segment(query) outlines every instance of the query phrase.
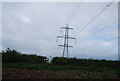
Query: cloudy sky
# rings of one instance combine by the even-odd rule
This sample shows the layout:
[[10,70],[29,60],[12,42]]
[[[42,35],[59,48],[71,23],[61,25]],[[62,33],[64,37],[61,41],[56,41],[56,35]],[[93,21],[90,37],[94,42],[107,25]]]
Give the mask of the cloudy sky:
[[[63,44],[63,39],[58,39],[58,42],[56,42],[57,36],[62,35],[63,35],[64,31],[63,29],[61,33],[60,32],[60,27],[65,27],[68,22],[70,27],[74,28],[74,34],[73,31],[70,31],[70,35],[76,37],[76,40],[77,44],[74,43],[74,40],[70,40],[69,44],[74,46],[74,48],[69,48],[69,53],[70,57],[84,58],[105,59],[117,60],[118,58],[118,37],[117,39],[118,33],[118,21],[117,23],[118,15],[118,4],[119,3],[115,2],[109,7],[108,7],[98,15],[97,14],[109,3],[105,2],[6,2],[2,3],[2,49],[8,48],[15,49],[23,53],[32,54],[36,54],[49,57],[62,56],[62,48],[57,46],[59,44]],[[85,29],[81,32],[80,32],[83,28]]]

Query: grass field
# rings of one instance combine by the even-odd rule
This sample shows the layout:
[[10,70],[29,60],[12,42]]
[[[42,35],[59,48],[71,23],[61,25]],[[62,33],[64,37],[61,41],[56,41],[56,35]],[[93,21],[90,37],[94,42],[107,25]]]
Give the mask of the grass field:
[[55,65],[47,63],[45,64],[33,64],[19,63],[13,63],[15,64],[11,63],[6,63],[4,64],[3,64],[2,68],[5,69],[11,68],[12,69],[29,69],[30,71],[30,69],[45,70],[74,70],[89,71],[95,71],[102,72],[107,71],[118,72],[119,71],[119,67],[117,68],[103,67],[88,66],[84,66],[70,65]]
[[8,50],[2,53],[2,73],[3,79],[116,79],[120,78],[119,63],[119,61],[104,60],[90,59],[83,59],[71,58],[55,57],[53,58],[51,63],[50,64],[47,60],[47,57],[39,56],[35,55],[21,54],[21,53],[14,50],[12,50],[8,49]]
[[52,79],[54,78],[59,79],[103,79],[101,78],[106,79],[116,79],[118,78],[120,73],[119,72],[119,68],[102,67],[88,66],[83,66],[67,65],[53,65],[48,63],[44,64],[32,64],[18,63],[12,64],[14,63],[6,63],[4,64],[3,65],[3,78],[10,78],[8,79],[12,78],[21,79],[21,78],[26,79],[47,79],[45,78]]

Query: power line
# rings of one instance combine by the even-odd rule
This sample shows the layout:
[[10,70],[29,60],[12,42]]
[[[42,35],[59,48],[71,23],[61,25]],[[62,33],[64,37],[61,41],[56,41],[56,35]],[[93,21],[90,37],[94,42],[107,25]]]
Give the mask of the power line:
[[114,20],[114,21],[108,24],[108,27],[107,25],[101,28],[92,34],[88,36],[82,40],[79,41],[83,41],[89,38],[90,37],[95,35],[106,28],[108,28],[110,24],[112,24],[116,22],[118,20]]
[[[89,48],[94,47],[100,44],[102,43],[96,43],[97,44],[94,44],[85,48],[79,49],[80,50],[84,50]],[[103,41],[105,42],[101,42],[104,43],[107,41],[110,41],[115,39],[119,37],[113,37],[113,38]]]
[[78,10],[82,4],[82,2],[81,2],[78,4],[76,3],[73,8],[71,12],[66,21],[67,24],[69,24],[72,20]]
[[[102,5],[98,10],[97,8],[96,14],[101,8],[102,6],[102,9],[105,4],[106,6],[108,2],[106,2],[106,3]],[[93,17],[92,15],[91,17]]]
[[[68,47],[72,47],[74,46],[69,46],[68,43],[68,39],[76,39],[73,37],[69,37],[69,30],[73,30],[73,28],[69,28],[68,23],[70,23],[78,10],[80,7],[82,3],[78,4],[76,8],[76,3],[72,10],[66,21],[67,22],[67,26],[65,27],[61,27],[61,29],[65,29],[65,36],[57,36],[57,38],[64,38],[64,45],[57,45],[63,47],[64,47],[62,56],[64,57],[66,53],[67,57],[69,57],[69,52]],[[61,33],[61,30],[60,31]]]
[[[96,13],[98,13],[103,7],[104,9],[105,4],[106,6],[110,0],[108,0],[108,1],[101,5],[95,12]],[[94,16],[93,14],[90,18],[94,17]]]
[[108,7],[110,7],[106,5],[100,12],[96,15],[84,26],[76,35],[80,33],[91,23],[93,22],[91,21],[94,21],[97,17],[98,16]]
[[75,10],[71,16],[69,22],[66,24],[69,24],[72,20],[80,7],[82,3],[83,2],[80,2]]
[[[70,23],[77,11],[80,7],[82,3],[80,4],[78,4],[76,8],[76,3],[74,6],[70,14],[66,20],[67,23]],[[52,50],[51,53],[51,55],[54,51],[55,48],[56,42],[55,45],[54,45]],[[56,41],[57,43],[57,40]]]
[[[109,2],[107,5],[104,5],[106,6],[102,8],[101,11],[96,14],[84,27],[83,29],[82,27],[82,29],[78,34],[84,30],[91,22],[92,24],[92,20],[93,22],[97,17],[98,16],[105,10],[112,5],[113,2]],[[67,20],[67,23],[70,23],[72,20],[74,16],[78,10],[80,6],[80,3],[76,8],[75,10],[75,6],[73,9],[71,13],[70,14],[70,15]],[[65,46],[64,44],[63,46]],[[76,33],[76,35],[77,35],[77,34]]]
[[[105,9],[107,8],[106,5],[109,6],[107,5],[112,5],[113,2],[109,2],[109,4],[107,1],[106,3],[101,6],[97,11],[101,10],[100,9],[102,10],[101,11],[97,13],[97,15],[92,18],[96,19],[94,18],[100,15],[100,12],[101,14],[104,10]],[[93,36],[104,29],[105,28],[107,27],[104,27],[100,29],[91,35],[82,40],[82,41],[92,36]],[[101,8],[103,5],[105,5],[102,9]],[[89,25],[91,23],[89,22],[87,25]],[[112,22],[113,24],[116,20]],[[115,1],[116,0],[114,0],[114,1]],[[92,23],[92,20],[91,21]],[[79,31],[79,33],[80,33],[80,32]],[[75,36],[75,35],[74,34],[74,36]]]
[[73,6],[72,10],[66,20],[65,24],[68,23],[69,19],[71,16],[76,6],[76,4],[74,4],[74,8]]
[[79,32],[74,35],[75,37],[78,33],[79,35],[87,26],[88,28],[88,25],[94,21],[97,17],[98,16],[109,7],[112,5],[115,0],[112,2],[110,2],[101,9],[100,12],[97,13],[86,25],[82,27],[82,28]]

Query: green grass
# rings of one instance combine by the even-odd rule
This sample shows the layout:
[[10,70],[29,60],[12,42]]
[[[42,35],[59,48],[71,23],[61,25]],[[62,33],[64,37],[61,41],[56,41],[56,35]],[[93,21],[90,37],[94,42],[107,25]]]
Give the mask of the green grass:
[[[56,73],[57,71],[56,76],[57,77],[61,79],[67,79],[67,76],[64,76],[63,74],[65,70],[71,70],[75,73],[78,73],[81,77],[81,79],[97,79],[101,78],[98,76],[103,76],[103,78],[107,78],[105,77],[107,76],[108,78],[112,78],[113,75],[117,75],[118,75],[120,74],[119,67],[117,68],[103,67],[88,66],[82,66],[68,65],[53,65],[48,63],[46,64],[33,64],[19,63],[13,63],[15,64],[11,63],[4,63],[6,64],[1,64],[3,65],[2,67],[3,71],[5,69],[21,69],[34,70],[32,69],[37,70],[54,70]],[[85,71],[86,72],[93,73],[89,75],[84,75]],[[106,75],[109,75],[109,73],[113,73],[114,74],[112,75],[108,76]],[[72,76],[71,74],[70,76]],[[104,74],[105,73],[107,74]]]
[[84,71],[95,72],[93,71],[98,72],[108,72],[106,71],[118,72],[119,69],[117,68],[103,67],[88,66],[82,66],[68,65],[57,65],[47,64],[49,63],[45,64],[33,64],[19,63],[13,63],[15,64],[11,63],[6,63],[2,65],[2,68],[5,69],[27,69],[32,70],[30,69],[43,70],[73,70]]

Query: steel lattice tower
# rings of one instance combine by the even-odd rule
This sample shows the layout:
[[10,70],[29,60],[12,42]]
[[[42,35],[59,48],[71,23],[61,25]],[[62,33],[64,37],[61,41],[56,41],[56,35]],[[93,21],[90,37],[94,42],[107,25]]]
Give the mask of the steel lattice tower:
[[70,37],[69,34],[69,30],[73,30],[73,28],[69,28],[68,24],[67,23],[66,27],[61,27],[60,31],[61,33],[61,29],[64,29],[64,36],[57,36],[57,38],[64,38],[64,42],[63,45],[57,45],[63,47],[63,51],[62,56],[63,57],[67,56],[68,59],[69,55],[69,47],[74,47],[69,45],[69,40],[72,39],[77,39],[73,37]]

